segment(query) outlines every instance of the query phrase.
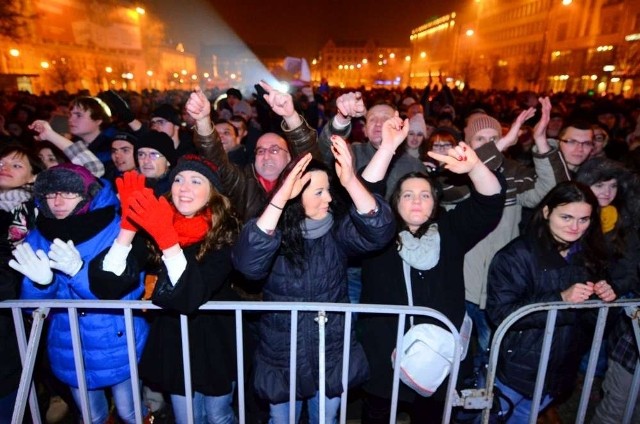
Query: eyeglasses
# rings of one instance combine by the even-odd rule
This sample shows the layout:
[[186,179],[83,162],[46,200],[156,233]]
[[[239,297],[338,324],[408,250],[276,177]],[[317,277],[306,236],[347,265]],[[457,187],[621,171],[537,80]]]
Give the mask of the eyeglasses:
[[594,143],[590,141],[586,141],[582,142],[576,140],[570,139],[560,139],[559,141],[567,144],[569,147],[574,148],[578,147],[578,146],[584,149],[591,149],[594,147]]
[[593,137],[594,142],[600,142],[600,143],[605,141],[606,140],[606,136],[601,134],[597,134],[599,135],[594,135],[594,139]]
[[276,155],[283,151],[288,153],[288,150],[282,148],[276,145],[273,145],[266,148],[262,147],[260,147],[255,149],[255,155],[257,156],[261,156],[267,153],[268,152],[273,155]]
[[437,150],[448,150],[452,148],[452,144],[450,143],[436,143],[432,144],[432,149]]
[[78,193],[66,192],[51,192],[53,193],[48,193],[44,195],[45,199],[52,200],[59,196],[63,199],[69,200],[76,199],[82,196]]
[[154,161],[162,157],[164,157],[161,153],[157,152],[145,152],[139,151],[138,150],[137,155],[138,160],[145,160],[148,156],[150,160]]
[[166,124],[170,121],[168,121],[164,119],[152,119],[150,122],[151,126],[155,125],[159,125],[161,126]]

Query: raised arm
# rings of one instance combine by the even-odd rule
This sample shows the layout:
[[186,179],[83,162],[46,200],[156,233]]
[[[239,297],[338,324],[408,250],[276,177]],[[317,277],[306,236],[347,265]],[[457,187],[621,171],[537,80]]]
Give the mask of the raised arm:
[[382,129],[382,141],[380,147],[376,152],[369,163],[365,168],[362,174],[363,179],[369,182],[374,183],[383,180],[388,170],[391,161],[397,149],[406,138],[409,130],[409,126],[408,119],[402,120],[396,110],[395,116],[384,123]]
[[432,151],[428,152],[429,156],[438,161],[445,163],[445,168],[457,174],[468,174],[469,177],[477,192],[483,195],[488,196],[494,195],[500,193],[501,189],[501,185],[497,178],[493,173],[478,157],[474,150],[469,147],[464,142],[460,142],[457,146],[449,150],[448,155],[444,155],[438,154]]
[[329,165],[333,162],[332,146],[331,137],[337,135],[347,140],[351,130],[351,119],[358,117],[363,117],[366,113],[366,108],[360,92],[350,92],[342,95],[336,100],[337,113],[324,128],[320,136],[319,145],[325,162]]
[[376,209],[377,203],[374,197],[365,187],[355,174],[351,152],[343,138],[336,136],[332,136],[332,151],[335,158],[335,168],[341,184],[349,194],[357,210],[361,214],[367,214]]
[[258,219],[256,223],[259,229],[268,234],[272,234],[275,230],[284,208],[287,202],[298,195],[302,190],[305,185],[311,178],[311,174],[304,172],[312,157],[310,153],[299,159],[296,164],[287,175],[279,189],[273,196],[270,202],[262,214]]
[[292,96],[288,93],[278,91],[265,82],[261,80],[259,83],[267,93],[263,96],[265,100],[276,114],[280,115],[283,119],[281,126],[284,132],[294,158],[310,152],[317,160],[323,160],[317,142],[317,131],[310,127],[300,114],[295,110]]
[[516,144],[518,139],[518,134],[521,128],[525,121],[529,119],[535,115],[535,109],[532,107],[524,111],[519,114],[512,124],[510,129],[507,134],[500,139],[496,142],[496,146],[500,152],[504,152],[507,148],[512,146]]
[[84,142],[80,141],[75,143],[54,131],[48,121],[41,120],[36,120],[28,127],[37,133],[36,140],[45,140],[50,142],[64,153],[71,162],[77,165],[83,166],[89,170],[94,176],[99,177],[103,176],[105,171],[104,166],[100,160],[89,150]]

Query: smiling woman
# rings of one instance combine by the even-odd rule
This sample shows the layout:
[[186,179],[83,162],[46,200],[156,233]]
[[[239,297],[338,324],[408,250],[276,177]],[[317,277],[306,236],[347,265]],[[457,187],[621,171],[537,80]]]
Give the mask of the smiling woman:
[[[177,423],[187,423],[187,410],[184,382],[179,314],[188,314],[191,361],[194,422],[210,422],[231,423],[236,421],[232,406],[236,377],[235,329],[233,317],[225,313],[211,312],[196,312],[200,306],[211,300],[239,300],[231,288],[231,268],[230,251],[239,229],[239,223],[232,210],[229,199],[220,194],[221,185],[216,166],[211,162],[196,155],[184,155],[169,174],[170,192],[166,197],[156,198],[152,191],[145,187],[145,177],[132,171],[116,180],[123,207],[121,230],[109,251],[97,258],[94,264],[101,269],[102,278],[115,284],[142,269],[150,269],[158,278],[151,296],[152,301],[164,309],[154,318],[147,345],[140,361],[140,375],[145,382],[169,394]],[[136,237],[138,230],[145,231]],[[129,251],[141,253],[129,255]]]

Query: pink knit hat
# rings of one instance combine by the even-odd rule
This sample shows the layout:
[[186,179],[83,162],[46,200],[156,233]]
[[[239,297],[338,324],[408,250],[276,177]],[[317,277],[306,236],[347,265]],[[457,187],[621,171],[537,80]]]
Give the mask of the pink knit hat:
[[465,140],[466,143],[470,143],[473,138],[475,134],[484,129],[490,128],[496,130],[499,137],[502,133],[502,127],[498,120],[486,114],[476,113],[471,116],[468,120],[467,125],[464,130]]

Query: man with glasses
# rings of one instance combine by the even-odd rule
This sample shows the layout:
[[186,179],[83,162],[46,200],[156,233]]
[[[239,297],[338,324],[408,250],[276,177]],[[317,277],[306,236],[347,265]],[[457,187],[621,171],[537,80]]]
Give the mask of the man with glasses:
[[265,99],[275,113],[283,118],[281,125],[287,140],[274,133],[266,133],[259,138],[256,145],[254,163],[241,167],[231,162],[225,151],[219,135],[210,120],[210,104],[202,91],[198,88],[192,93],[185,107],[188,112],[196,121],[195,144],[202,155],[218,165],[224,194],[230,198],[241,219],[246,221],[259,215],[267,204],[270,193],[275,187],[280,174],[291,160],[312,151],[316,158],[321,157],[316,142],[317,134],[294,109],[292,98],[290,94],[277,91],[264,82],[260,82],[261,86],[266,90]]
[[594,147],[594,143],[593,139],[594,133],[589,123],[585,121],[574,121],[562,130],[559,135],[559,146],[565,161],[568,169],[573,173],[577,172],[578,168],[588,159]]
[[134,157],[138,165],[139,172],[145,176],[147,186],[153,189],[157,197],[169,191],[171,185],[168,179],[170,168],[176,164],[178,157],[172,139],[165,133],[153,130],[142,134],[139,138],[137,143]]

